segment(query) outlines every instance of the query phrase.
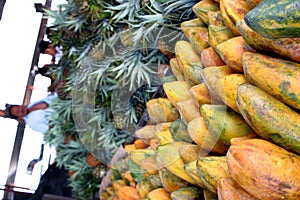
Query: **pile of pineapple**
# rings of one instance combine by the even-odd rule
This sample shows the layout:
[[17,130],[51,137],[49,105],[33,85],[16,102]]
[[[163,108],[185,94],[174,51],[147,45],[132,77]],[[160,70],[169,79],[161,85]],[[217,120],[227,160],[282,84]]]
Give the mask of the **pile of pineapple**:
[[300,38],[290,38],[268,39],[258,35],[245,24],[244,16],[262,1],[256,0],[203,0],[192,6],[197,18],[181,23],[181,29],[187,39],[177,41],[174,50],[175,56],[170,59],[169,66],[176,80],[168,79],[163,85],[165,96],[149,100],[147,104],[147,111],[150,119],[146,125],[135,132],[136,142],[124,146],[128,156],[115,162],[111,167],[112,173],[110,177],[111,185],[100,191],[100,199],[131,199],[167,200],[190,199],[300,199],[300,153],[299,102],[300,68],[297,42]]

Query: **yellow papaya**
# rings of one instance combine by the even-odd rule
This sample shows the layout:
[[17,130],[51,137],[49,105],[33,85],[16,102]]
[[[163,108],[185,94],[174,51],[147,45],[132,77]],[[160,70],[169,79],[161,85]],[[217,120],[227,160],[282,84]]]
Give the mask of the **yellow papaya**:
[[203,81],[203,83],[193,86],[189,90],[193,98],[198,105],[199,107],[203,104],[211,104],[211,99],[210,94],[207,87],[205,83]]
[[167,192],[172,192],[177,190],[181,188],[189,186],[190,183],[174,174],[166,168],[164,163],[157,157],[157,163],[159,168],[159,172],[158,170],[160,180],[163,187]]
[[115,192],[116,192],[123,186],[127,185],[125,181],[121,179],[116,180],[112,181],[112,186]]
[[200,188],[205,188],[204,184],[200,176],[197,171],[197,163],[198,161],[196,160],[185,164],[184,167],[185,172],[193,179],[195,180],[197,186],[202,187]]
[[144,149],[139,149],[133,150],[129,152],[129,157],[136,165],[140,166],[142,162],[145,158],[155,154],[155,153],[152,148],[148,148]]
[[239,143],[231,145],[226,155],[229,171],[232,177],[242,188],[255,197],[259,199],[269,200],[280,199],[285,199],[296,200],[300,199],[300,180],[299,176],[300,164],[300,157],[264,139],[248,139],[239,142]]
[[236,22],[235,24],[234,21],[230,18],[224,5],[224,1],[226,0],[220,0],[219,5],[221,14],[223,18],[224,22],[224,23],[232,33],[235,36],[240,36],[240,34],[236,26]]
[[168,192],[163,188],[159,188],[155,189],[148,193],[147,198],[147,199],[152,200],[172,200],[169,192]]
[[212,47],[214,49],[219,44],[228,40],[229,39],[234,37],[234,36],[231,31],[227,26],[221,26],[209,25],[208,28],[208,39],[210,47]]
[[258,5],[259,3],[263,1],[264,0],[245,0],[249,7],[252,9]]
[[246,122],[242,116],[231,109],[225,105],[217,105],[203,104],[200,109],[201,113],[201,115],[204,119],[210,132],[214,134],[214,136],[218,138],[224,143],[229,146],[230,145],[230,141],[233,137],[234,138],[252,135],[256,133],[251,129],[251,128]]
[[220,66],[204,68],[202,73],[202,77],[209,91],[211,98],[211,103],[214,104],[223,104],[223,102],[216,92],[216,88],[215,90],[216,85],[215,85],[217,80],[229,74],[232,74],[236,72],[229,67],[225,65],[226,66]]
[[215,47],[216,52],[218,53],[227,66],[233,69],[234,71],[242,73],[243,72],[242,57],[243,53],[246,52],[256,52],[256,50],[251,47],[244,39],[242,36],[238,36],[229,39],[219,44]]
[[189,27],[187,31],[187,36],[186,36],[191,44],[198,54],[200,54],[202,51],[204,49],[208,47],[209,47],[208,32],[208,31],[207,27]]
[[224,178],[220,178],[217,185],[217,189],[218,199],[221,200],[233,200],[231,199],[238,200],[258,200],[258,199],[250,194],[234,181],[232,177],[228,177]]
[[178,110],[172,105],[171,101],[167,98],[153,98],[155,99],[150,99],[146,104],[147,109],[150,119],[153,123],[156,123],[171,122],[175,120],[180,116]]
[[220,10],[216,10],[218,11],[210,11],[207,13],[209,25],[222,26],[226,26],[225,24],[222,16]]
[[161,161],[168,170],[172,173],[186,181],[192,184],[195,184],[195,182],[191,177],[186,174],[183,167],[184,167],[184,163],[180,157],[179,152],[180,147],[181,147],[189,143],[184,142],[180,142],[174,141],[172,142],[164,145],[160,145],[158,146],[156,151],[157,155],[157,159],[161,160]]
[[228,147],[226,144],[219,140],[219,138],[215,137],[208,129],[208,127],[203,117],[199,116],[193,120],[188,124],[188,133],[195,143],[201,147],[200,154],[201,156],[205,156],[209,153],[207,152],[212,152],[218,154],[225,155],[227,151]]
[[179,101],[177,102],[177,106],[176,106],[180,114],[182,120],[186,125],[192,120],[200,115],[199,107],[197,103],[192,98],[190,99]]
[[292,59],[293,61],[300,62],[300,48],[298,44],[300,43],[300,37],[294,38],[285,38],[271,39],[263,37],[257,33],[252,30],[245,22],[246,21],[242,19],[236,23],[236,26],[241,35],[245,39],[248,44],[257,50],[274,53],[282,57],[286,57]]
[[197,166],[197,170],[206,188],[212,192],[217,193],[217,184],[220,178],[225,177],[231,177],[229,173],[229,172],[226,160],[226,156],[210,156],[206,157],[201,157],[198,159]]
[[150,140],[154,138],[154,135],[156,131],[156,125],[146,125],[142,127],[135,131],[135,137],[142,139],[146,144],[150,145]]
[[224,8],[225,9],[228,16],[232,21],[234,25],[237,21],[238,21],[244,18],[244,17],[251,9],[251,8],[246,1],[247,0],[222,0]]
[[173,141],[173,138],[169,128],[170,128],[170,127],[172,123],[173,122],[170,122],[166,123],[161,123],[156,125],[156,130],[155,137],[157,140],[159,145],[161,145],[169,143]]
[[286,105],[261,89],[255,86],[248,83],[245,83],[239,86],[237,94],[237,104],[242,115],[246,121],[257,134],[263,138],[269,140],[282,147],[289,150],[294,152],[300,154],[300,126],[297,125],[300,124],[300,114],[296,112]]
[[148,193],[154,189],[147,179],[145,179],[141,181],[136,184],[136,189],[138,194],[141,200],[142,199],[143,199],[147,197]]
[[184,81],[175,81],[171,82],[165,83],[163,85],[163,88],[165,92],[167,97],[174,107],[175,107],[178,101],[184,100],[192,98],[192,97],[189,91],[190,87],[188,83]]
[[233,74],[225,75],[225,76],[217,80],[216,80],[214,89],[217,94],[227,106],[234,110],[235,112],[240,113],[236,103],[237,92],[238,86],[242,84],[248,82],[243,74],[239,74],[235,73]]
[[189,145],[185,145],[179,148],[179,155],[182,160],[184,163],[184,164],[197,160],[199,158],[200,152],[201,147],[199,145],[193,144],[187,144]]
[[156,155],[152,155],[152,156],[147,157],[142,161],[140,166],[141,170],[144,174],[147,179],[150,175],[154,174],[158,174],[158,166],[156,162]]
[[226,65],[222,59],[219,55],[212,47],[208,47],[208,48],[203,49],[200,55],[201,59],[201,60],[203,67],[220,66]]
[[171,58],[169,63],[173,74],[179,82],[180,81],[184,81],[184,77],[183,73],[180,68],[176,57],[172,57],[174,58]]
[[189,143],[192,143],[193,141],[190,137],[187,131],[187,125],[181,120],[183,119],[178,119],[172,123],[170,127],[170,131],[175,142],[176,141],[181,141]]
[[120,188],[117,193],[117,196],[119,200],[140,200],[140,198],[137,192],[136,188],[134,188],[130,186],[124,186]]
[[295,108],[300,110],[300,72],[300,64],[292,61],[274,57],[268,56],[263,54],[246,52],[243,56],[243,61],[244,73],[246,78],[248,82],[262,89],[284,103]]
[[209,189],[205,189],[203,190],[204,200],[219,200],[217,194],[208,190]]
[[194,187],[190,186],[190,187],[181,188],[178,190],[171,193],[171,196],[172,200],[198,200],[202,194],[202,190],[200,188],[196,187]]
[[200,19],[206,24],[208,25],[209,23],[207,13],[210,11],[217,11],[219,10],[219,6],[218,3],[212,0],[204,0],[200,1],[193,6],[192,9],[196,16]]

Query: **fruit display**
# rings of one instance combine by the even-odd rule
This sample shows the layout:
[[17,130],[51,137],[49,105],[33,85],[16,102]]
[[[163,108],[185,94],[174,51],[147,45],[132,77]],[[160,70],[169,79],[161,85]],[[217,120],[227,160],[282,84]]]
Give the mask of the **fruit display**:
[[[148,194],[140,195],[140,199],[242,199],[299,199],[300,189],[298,174],[297,170],[300,170],[300,155],[299,146],[300,142],[299,85],[299,60],[295,59],[299,51],[297,27],[300,21],[293,21],[298,17],[296,13],[290,13],[285,20],[289,22],[282,24],[283,28],[269,32],[277,35],[266,37],[267,32],[274,29],[267,20],[272,17],[275,22],[277,13],[270,7],[263,4],[281,4],[280,8],[276,5],[273,9],[280,9],[283,13],[283,6],[293,6],[299,8],[298,4],[293,1],[287,1],[276,3],[272,1],[232,1],[228,0],[212,1],[202,0],[192,8],[197,17],[182,23],[181,28],[187,39],[177,41],[174,51],[175,55],[170,61],[171,68],[177,80],[163,83],[164,92],[172,105],[179,113],[178,119],[174,119],[173,124],[181,120],[181,131],[193,141],[189,142],[179,138],[174,139],[172,135],[164,130],[156,129],[154,137],[159,134],[168,138],[163,140],[157,137],[158,144],[151,155],[151,159],[156,158],[158,172],[161,183],[160,197],[153,197],[152,191],[156,194],[158,189],[153,187],[148,187]],[[136,139],[151,140],[151,134],[141,134],[145,128],[137,129]],[[147,126],[161,125],[167,121],[151,120]],[[191,33],[195,35],[206,30],[207,37],[191,37]],[[150,114],[150,118],[156,107],[150,104],[147,108]],[[164,112],[157,110],[164,117],[169,116]],[[256,26],[256,18],[263,22]],[[288,38],[284,37],[287,32],[291,32]],[[279,47],[279,40],[285,41]],[[225,36],[222,30],[229,32]],[[165,105],[164,110],[170,109]],[[218,19],[217,23],[211,19]],[[261,35],[262,30],[265,34]],[[256,39],[253,34],[257,35]]]
[[[100,75],[91,78],[87,82],[96,79],[103,86],[98,95],[104,100],[97,103],[104,118],[89,118],[88,123],[94,119],[103,122],[97,129],[88,130],[91,134],[83,134],[80,138],[89,147],[97,146],[100,150],[94,154],[102,164],[107,164],[109,171],[106,176],[106,183],[99,181],[100,187],[98,191],[100,200],[118,200],[135,199],[142,200],[217,199],[221,200],[234,199],[292,200],[300,199],[300,110],[300,50],[299,15],[300,5],[297,1],[285,0],[281,1],[267,0],[201,0],[193,2],[177,1],[184,7],[189,6],[189,15],[181,21],[176,21],[181,36],[171,40],[174,44],[161,40],[156,48],[157,52],[139,54],[141,50],[130,52],[129,47],[136,43],[144,40],[139,31],[131,27],[122,28],[122,36],[127,38],[126,45],[122,44],[122,55],[112,62],[98,63],[94,60],[85,60],[82,65],[102,66]],[[179,10],[169,10],[174,1],[166,1],[154,2],[144,14],[139,10],[142,19],[157,21],[165,19],[154,20],[155,15],[146,15],[153,9],[160,9],[165,6],[171,19],[176,18]],[[123,83],[142,82],[143,77],[150,87],[153,79],[160,81],[155,93],[151,92],[149,87],[139,90],[133,85]],[[136,23],[133,12],[121,13],[121,6],[113,9],[115,16],[111,19],[123,24],[122,17],[128,16],[129,21]],[[166,62],[161,73],[154,73],[147,77],[152,71],[149,59],[151,53],[158,63]],[[121,145],[127,154],[113,163],[107,163],[115,157],[115,149]],[[130,98],[123,100],[121,95],[127,92],[126,87],[135,89]],[[126,103],[115,105],[111,103],[121,99]],[[76,122],[77,117],[81,119],[90,116],[73,115]],[[117,112],[111,114],[106,110],[113,107]],[[91,136],[97,135],[101,131],[99,137],[91,140]],[[130,29],[135,36],[126,35]],[[289,13],[285,12],[289,6],[293,8]],[[118,87],[122,87],[115,94],[113,90]],[[142,0],[142,5],[150,3]],[[139,70],[133,67],[138,64]],[[158,60],[162,54],[164,59]],[[90,102],[84,98],[85,104]],[[82,87],[80,80],[77,85]],[[137,118],[143,122],[137,123]],[[136,116],[137,111],[142,112]],[[92,75],[97,74],[94,70]]]

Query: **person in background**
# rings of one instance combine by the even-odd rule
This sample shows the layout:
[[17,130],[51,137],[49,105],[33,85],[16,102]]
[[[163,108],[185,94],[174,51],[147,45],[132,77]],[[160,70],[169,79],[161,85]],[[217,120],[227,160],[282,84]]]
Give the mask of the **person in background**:
[[39,47],[40,53],[44,54],[48,54],[48,55],[52,56],[51,64],[58,64],[58,62],[61,58],[63,53],[62,52],[62,47],[57,45],[52,44],[50,41],[47,41],[43,40],[39,42]]
[[49,116],[52,114],[53,110],[50,106],[53,101],[57,98],[57,94],[58,93],[55,92],[51,93],[45,98],[33,103],[31,103],[28,105],[16,105],[6,104],[6,106],[5,110],[0,110],[0,116],[7,118],[14,119],[18,121],[23,121],[33,130],[38,132],[43,133],[47,132],[49,128]]

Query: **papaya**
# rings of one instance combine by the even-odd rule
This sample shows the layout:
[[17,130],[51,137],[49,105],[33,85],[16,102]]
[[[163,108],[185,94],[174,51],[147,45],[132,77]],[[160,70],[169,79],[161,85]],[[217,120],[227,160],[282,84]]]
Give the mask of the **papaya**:
[[236,72],[226,65],[224,66],[220,66],[204,68],[201,75],[209,91],[211,98],[211,103],[214,104],[223,104],[223,102],[221,98],[219,97],[215,91],[216,91],[215,86],[217,80],[229,74],[232,74]]
[[208,39],[210,47],[212,47],[214,49],[219,44],[226,41],[227,40],[234,37],[234,36],[230,29],[226,26],[221,26],[209,25],[208,28]]
[[140,200],[140,198],[137,192],[136,188],[134,188],[130,186],[124,186],[120,188],[117,193],[117,196],[119,200]]
[[255,49],[258,50],[288,58],[294,60],[292,61],[300,62],[300,48],[298,44],[300,43],[300,37],[290,38],[284,38],[272,39],[264,37],[255,32],[246,24],[244,18],[236,23],[236,27],[247,43]]
[[142,139],[146,144],[150,145],[150,140],[154,138],[154,135],[156,131],[156,125],[152,125],[148,124],[149,125],[146,125],[142,127],[135,131],[135,137]]
[[200,109],[201,111],[201,115],[204,119],[210,132],[214,134],[214,136],[218,138],[224,143],[229,146],[230,145],[230,141],[233,137],[234,138],[252,135],[256,133],[251,129],[251,128],[246,122],[242,116],[231,109],[225,105],[215,105],[203,104]]
[[238,21],[244,18],[244,17],[251,9],[251,8],[246,1],[247,0],[222,0],[223,5],[229,18],[232,20],[233,24],[234,24]]
[[197,171],[201,178],[206,188],[212,192],[217,193],[217,184],[220,178],[225,177],[231,177],[229,173],[229,172],[226,160],[226,156],[209,156],[207,157],[201,157],[198,159],[197,166]]
[[184,81],[174,81],[172,82],[164,83],[163,86],[163,88],[165,92],[167,97],[173,106],[176,107],[177,102],[183,100],[189,99],[192,98],[192,97],[189,91],[190,87],[188,83]]
[[218,96],[222,99],[223,103],[235,111],[235,112],[240,113],[240,112],[236,104],[236,102],[237,90],[239,85],[248,82],[243,74],[233,73],[235,74],[229,74],[217,80],[216,80],[214,89]]
[[222,16],[220,10],[216,10],[218,11],[211,11],[207,12],[208,19],[209,25],[222,26],[226,26],[225,24]]
[[[246,52],[243,56],[243,63],[244,73],[246,78],[248,82],[262,89],[276,98],[282,102],[288,105],[297,109],[300,109],[300,79],[299,81],[300,73],[300,64],[295,62],[265,55],[263,54]],[[269,75],[272,74],[272,76]]]
[[142,139],[137,139],[134,141],[134,145],[136,149],[144,149],[148,147],[149,147],[149,145],[145,143]]
[[186,142],[180,142],[174,141],[172,142],[164,145],[160,145],[158,146],[156,151],[157,155],[157,159],[159,159],[169,171],[179,177],[188,182],[195,185],[195,181],[186,174],[183,168],[184,167],[184,163],[180,157],[179,152],[180,147],[181,147],[187,144]]
[[140,166],[143,160],[147,157],[153,155],[155,155],[155,152],[149,147],[145,149],[138,149],[130,151],[128,159],[129,157],[136,165]]
[[218,197],[217,193],[212,192],[207,189],[204,189],[203,192],[204,196],[204,200],[218,200]]
[[264,37],[272,39],[289,37],[291,38],[300,36],[300,23],[299,25],[300,17],[300,6],[299,2],[292,0],[282,0],[280,1],[271,0],[267,1],[263,1],[245,15],[244,19],[247,25],[254,31]]
[[207,87],[205,83],[204,82],[197,85],[191,87],[190,90],[189,90],[193,98],[198,105],[199,107],[203,104],[211,104],[211,99],[210,94]]
[[121,179],[116,180],[112,181],[112,186],[115,192],[115,193],[123,186],[127,185],[125,181]]
[[193,98],[189,99],[180,101],[177,102],[177,106],[176,106],[180,114],[182,120],[186,125],[192,120],[200,115],[199,107],[197,103],[195,102]]
[[140,169],[141,167],[141,172],[143,173],[146,178],[147,178],[152,174],[158,174],[158,166],[156,162],[156,155],[151,156],[147,157],[141,162]]
[[200,19],[206,24],[207,24],[208,26],[209,22],[207,14],[210,11],[217,11],[219,10],[219,6],[218,3],[212,0],[203,0],[193,5],[192,9],[196,16]]
[[249,7],[252,9],[257,6],[257,5],[263,1],[264,0],[245,0]]
[[242,188],[255,197],[259,199],[269,200],[280,199],[286,199],[295,200],[300,199],[300,180],[299,176],[300,164],[300,157],[297,155],[264,139],[249,139],[238,142],[240,143],[231,145],[226,155],[228,168],[231,176]]
[[236,22],[235,24],[234,21],[230,18],[224,5],[224,1],[226,0],[220,0],[219,5],[221,14],[224,21],[224,23],[229,30],[230,30],[234,37],[235,36],[240,36],[240,34],[236,26]]
[[189,27],[187,31],[189,33],[187,33],[188,35],[186,36],[191,44],[198,54],[200,54],[202,51],[204,49],[208,47],[209,47],[208,32],[208,31],[207,27]]
[[159,173],[155,174],[150,174],[147,178],[147,179],[151,185],[152,187],[152,188],[156,189],[157,188],[163,187],[159,176]]
[[195,160],[194,161],[187,163],[184,165],[184,170],[191,178],[195,180],[197,186],[202,187],[200,188],[205,188],[204,184],[200,176],[197,171],[197,162],[199,161]]
[[208,48],[203,49],[200,55],[201,59],[201,60],[203,67],[217,66],[221,66],[225,65],[224,61],[222,59],[218,54],[212,47],[208,47]]
[[142,199],[143,199],[147,197],[148,193],[154,189],[147,179],[145,179],[141,181],[136,184],[136,189],[138,194],[141,200]]
[[202,190],[200,188],[196,187],[184,187],[186,188],[181,188],[178,190],[171,193],[171,196],[172,200],[201,200],[202,192]]
[[226,144],[219,140],[219,138],[215,137],[208,129],[208,127],[202,115],[192,120],[188,125],[188,133],[195,143],[201,147],[199,155],[203,156],[207,156],[208,152],[212,152],[218,154],[225,155],[227,151],[228,147]]
[[197,160],[200,154],[200,149],[202,148],[198,145],[194,144],[187,144],[189,145],[185,145],[179,148],[179,155],[182,160],[184,163],[184,164]]
[[161,145],[169,143],[173,141],[173,138],[169,128],[171,126],[172,122],[167,122],[169,123],[161,123],[156,125],[156,130],[155,137],[157,140],[159,145]]
[[184,81],[184,77],[183,73],[180,68],[176,57],[174,57],[170,59],[169,63],[173,74],[179,82],[180,81]]
[[170,171],[166,168],[164,163],[157,157],[157,163],[159,168],[159,172],[158,170],[160,180],[163,187],[167,192],[172,192],[184,187],[186,187],[190,185],[187,181],[179,177],[175,174]]
[[172,200],[169,192],[168,192],[163,188],[157,188],[148,193],[147,198],[147,199],[152,200]]
[[173,122],[172,123],[169,129],[173,138],[174,141],[181,141],[189,143],[192,143],[193,141],[190,137],[188,132],[187,129],[187,125],[181,120],[183,119],[178,119]]
[[228,177],[224,178],[220,178],[217,184],[217,189],[218,199],[221,200],[230,200],[234,199],[236,200],[240,199],[241,200],[258,200],[257,198],[250,194],[234,181],[232,177]]
[[182,32],[183,32],[187,39],[189,37],[189,33],[188,33],[191,27],[196,28],[202,27],[206,28],[206,24],[200,19],[199,18],[196,18],[192,19],[184,21],[180,24],[180,28]]
[[234,71],[238,72],[243,73],[242,58],[243,53],[246,52],[256,52],[256,50],[251,47],[244,39],[242,36],[238,36],[231,38],[217,45],[215,48],[216,51],[228,67],[232,68]]
[[148,101],[146,103],[147,110],[151,121],[154,123],[156,123],[171,122],[175,120],[180,116],[178,111],[172,104],[168,98],[164,98],[160,97],[162,98],[157,98],[151,99]]
[[128,159],[128,162],[129,170],[134,182],[139,182],[147,178],[145,176],[144,174],[141,170],[141,169],[140,165],[138,165],[135,163],[130,159]]
[[124,147],[125,151],[128,153],[133,150],[136,150],[136,146],[133,144],[126,144]]
[[296,112],[286,105],[261,89],[255,86],[248,83],[245,83],[239,86],[237,94],[237,104],[242,115],[246,121],[257,134],[263,138],[271,141],[278,145],[291,151],[300,154],[300,114]]

